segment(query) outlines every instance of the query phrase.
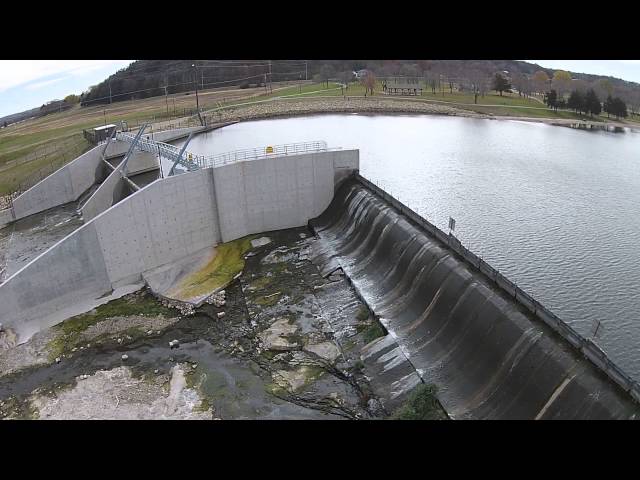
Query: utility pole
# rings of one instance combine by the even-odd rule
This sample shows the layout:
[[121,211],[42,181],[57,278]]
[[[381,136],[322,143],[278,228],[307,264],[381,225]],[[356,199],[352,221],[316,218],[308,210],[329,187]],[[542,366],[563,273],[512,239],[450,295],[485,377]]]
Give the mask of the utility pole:
[[201,115],[200,116],[199,101],[198,93],[197,78],[198,69],[197,71],[197,66],[195,63],[191,66],[195,68],[195,76],[194,78],[195,82],[196,94],[197,112],[201,125],[203,125],[203,121]]
[[167,76],[165,73],[165,87],[164,85],[165,96],[166,110],[167,116],[169,115],[168,104],[168,100],[167,91],[168,83]]
[[204,91],[203,73],[203,71],[201,71],[201,87]]
[[112,94],[111,85],[111,81],[109,78],[109,88],[110,96],[109,94],[110,102],[108,103],[112,104]]
[[271,60],[269,60],[269,92],[272,93],[272,67]]
[[309,61],[305,60],[305,81],[308,80],[308,62]]

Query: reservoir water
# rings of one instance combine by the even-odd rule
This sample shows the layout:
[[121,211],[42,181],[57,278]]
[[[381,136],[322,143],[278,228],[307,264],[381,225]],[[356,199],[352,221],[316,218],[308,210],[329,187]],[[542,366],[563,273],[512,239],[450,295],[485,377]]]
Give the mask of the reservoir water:
[[462,242],[585,336],[591,336],[596,322],[602,322],[595,340],[620,367],[640,380],[640,271],[640,134],[577,130],[538,123],[434,116],[362,115],[318,115],[305,117],[244,122],[194,137],[188,149],[193,153],[209,155],[240,149],[324,139],[330,147],[359,148],[361,174],[379,185],[446,232],[450,215],[456,220],[455,234]]

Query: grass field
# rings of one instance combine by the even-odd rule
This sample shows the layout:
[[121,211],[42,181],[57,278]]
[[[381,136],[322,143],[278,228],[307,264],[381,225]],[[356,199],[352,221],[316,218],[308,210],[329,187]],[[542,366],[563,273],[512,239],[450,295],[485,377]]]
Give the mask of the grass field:
[[[69,110],[13,125],[0,130],[0,196],[14,191],[22,184],[32,182],[53,169],[63,165],[91,147],[82,134],[82,130],[108,123],[124,120],[134,127],[144,122],[157,123],[190,115],[195,110],[196,100],[194,92],[119,102],[113,104],[85,107],[76,106]],[[400,97],[414,101],[451,104],[457,108],[492,115],[557,119],[578,119],[594,121],[608,121],[606,114],[593,118],[566,111],[553,112],[536,99],[522,97],[512,93],[497,94],[491,93],[478,97],[478,104],[474,104],[474,96],[468,92],[448,91],[434,93],[426,89],[421,96]],[[201,110],[209,112],[249,103],[270,101],[276,98],[295,99],[348,96],[352,97],[365,96],[364,87],[358,83],[352,83],[345,90],[336,83],[322,84],[306,82],[300,85],[274,84],[271,94],[262,87],[242,89],[229,88],[200,91],[198,96]],[[379,81],[374,92],[377,98],[390,98],[382,93],[382,86]],[[627,118],[626,124],[636,125],[640,123],[640,117]]]

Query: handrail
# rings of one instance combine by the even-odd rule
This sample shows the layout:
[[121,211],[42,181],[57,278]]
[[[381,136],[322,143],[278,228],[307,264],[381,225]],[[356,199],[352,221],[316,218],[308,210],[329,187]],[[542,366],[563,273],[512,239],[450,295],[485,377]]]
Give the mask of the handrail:
[[[303,153],[328,151],[327,143],[321,140],[315,141],[273,145],[264,147],[238,150],[207,156],[186,152],[182,155],[179,147],[162,142],[144,138],[139,138],[136,148],[150,153],[157,154],[173,162],[177,162],[189,171],[213,167],[218,167],[237,162],[265,158],[299,154]],[[128,133],[118,132],[115,138],[121,141],[134,142],[134,136]]]

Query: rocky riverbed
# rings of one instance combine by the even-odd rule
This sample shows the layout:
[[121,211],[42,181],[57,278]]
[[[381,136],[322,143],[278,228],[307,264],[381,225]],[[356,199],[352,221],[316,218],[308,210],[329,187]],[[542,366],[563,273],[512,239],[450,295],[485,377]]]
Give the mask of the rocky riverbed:
[[[0,418],[19,419],[372,419],[387,418],[410,402],[420,386],[419,378],[394,341],[355,293],[339,269],[324,277],[309,256],[313,242],[318,241],[306,227],[269,233],[252,241],[250,250],[246,253],[243,271],[232,283],[196,308],[158,300],[145,289],[111,302],[41,332],[22,345],[12,345],[7,331],[0,334]],[[447,417],[441,410],[436,418]]]

